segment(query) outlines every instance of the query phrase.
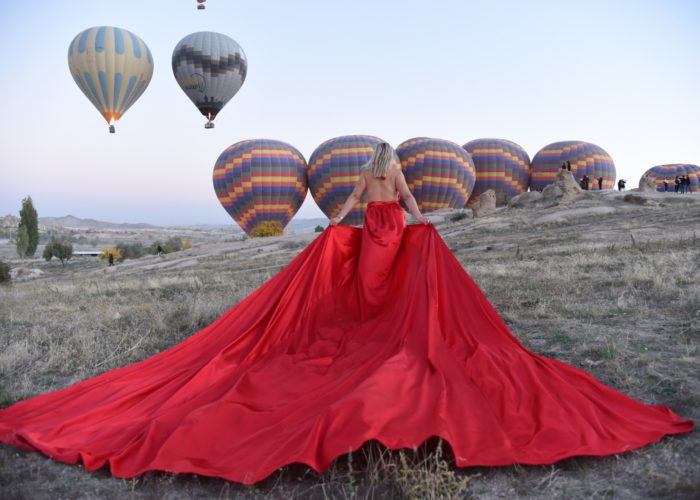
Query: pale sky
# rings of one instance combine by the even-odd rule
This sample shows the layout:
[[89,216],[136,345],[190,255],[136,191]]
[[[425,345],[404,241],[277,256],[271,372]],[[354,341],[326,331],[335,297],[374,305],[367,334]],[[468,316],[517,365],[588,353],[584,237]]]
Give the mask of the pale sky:
[[[31,195],[40,216],[72,215],[116,222],[146,222],[154,224],[234,224],[216,199],[211,180],[214,163],[224,148],[243,139],[268,138],[290,142],[308,159],[315,148],[328,138],[349,134],[374,134],[396,145],[415,136],[431,136],[463,144],[479,137],[498,137],[518,142],[533,157],[545,144],[565,140],[585,140],[603,147],[616,162],[617,174],[634,187],[645,170],[660,163],[700,163],[700,0],[460,1],[208,0],[205,12],[196,10],[196,0],[0,0],[0,66],[2,89],[0,96],[0,215],[18,213],[23,196]],[[122,27],[140,36],[152,51],[156,67],[149,88],[117,124],[117,134],[108,134],[105,121],[77,87],[68,71],[67,48],[74,36],[86,28],[103,25]],[[248,59],[248,76],[241,90],[217,117],[215,130],[204,130],[205,121],[174,80],[170,63],[173,47],[186,35],[198,31],[217,31],[232,37],[243,47]],[[310,195],[296,217],[323,217]]]

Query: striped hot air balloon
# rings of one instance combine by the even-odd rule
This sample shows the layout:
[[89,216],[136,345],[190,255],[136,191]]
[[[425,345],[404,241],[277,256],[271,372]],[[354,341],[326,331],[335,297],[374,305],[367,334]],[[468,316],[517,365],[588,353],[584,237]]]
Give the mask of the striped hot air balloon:
[[501,205],[507,203],[509,199],[527,190],[530,182],[530,159],[526,151],[516,143],[502,139],[485,138],[471,141],[463,146],[467,151],[473,160],[476,172],[476,181],[474,189],[468,201],[468,205],[472,205],[478,201],[480,195],[487,190],[491,189],[495,191],[497,204]]
[[243,85],[247,74],[247,60],[242,48],[235,40],[223,34],[212,32],[197,32],[186,36],[175,47],[172,57],[172,70],[178,84],[202,114],[208,119],[205,128],[214,128],[213,121],[221,110]]
[[143,93],[149,84],[153,73],[154,64],[150,51],[144,42],[138,36],[124,29],[106,26],[101,26],[88,29],[78,34],[69,45],[68,54],[68,65],[74,80],[81,90],[103,116],[109,125],[110,132],[114,132],[114,124]]
[[278,223],[282,229],[287,225],[302,204],[307,193],[306,161],[300,152],[292,146],[281,141],[264,139],[254,139],[239,142],[228,147],[217,159],[213,173],[213,184],[218,199],[229,214],[248,235],[254,235],[256,229],[261,223],[270,222]]
[[443,208],[463,208],[473,191],[476,180],[476,174],[474,164],[469,154],[464,148],[450,141],[440,139],[424,138],[415,138],[404,142],[396,149],[409,187],[415,197],[421,211],[426,213]]
[[657,187],[657,191],[664,191],[665,187],[664,182],[665,177],[669,179],[669,190],[675,190],[675,177],[687,175],[689,179],[690,183],[688,190],[690,192],[698,192],[700,189],[700,166],[689,164],[668,164],[655,166],[647,170],[640,179],[640,188],[643,177],[650,177],[655,180]]
[[[352,191],[360,175],[360,168],[369,162],[377,145],[383,141],[377,137],[364,135],[350,135],[331,139],[319,145],[310,157],[308,173],[309,188],[315,201],[324,213],[330,218],[335,217],[340,211],[344,203]],[[343,219],[342,224],[358,225],[363,223],[366,206],[366,193],[352,211]],[[399,169],[400,165],[397,155],[395,167]]]
[[598,190],[597,178],[603,177],[603,189],[610,189],[614,188],[616,173],[614,162],[608,153],[600,147],[593,144],[581,141],[564,141],[551,144],[541,149],[532,159],[530,189],[540,191],[553,182],[557,173],[566,162],[570,162],[573,175],[578,180],[587,175],[590,180],[590,190]]

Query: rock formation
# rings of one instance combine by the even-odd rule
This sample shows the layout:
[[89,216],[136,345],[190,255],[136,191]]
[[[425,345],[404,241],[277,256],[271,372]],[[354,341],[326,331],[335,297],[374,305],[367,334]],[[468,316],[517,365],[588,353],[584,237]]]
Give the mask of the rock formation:
[[640,180],[639,187],[639,191],[647,192],[650,191],[657,191],[657,185],[656,181],[653,177],[649,176],[643,176]]
[[489,189],[480,195],[477,202],[471,207],[474,215],[474,217],[481,217],[495,212],[496,208],[496,203],[497,199],[495,191],[493,189]]
[[525,192],[515,196],[509,200],[508,205],[511,208],[521,208],[529,206],[537,202],[541,201],[543,196],[541,192],[535,191],[530,192]]

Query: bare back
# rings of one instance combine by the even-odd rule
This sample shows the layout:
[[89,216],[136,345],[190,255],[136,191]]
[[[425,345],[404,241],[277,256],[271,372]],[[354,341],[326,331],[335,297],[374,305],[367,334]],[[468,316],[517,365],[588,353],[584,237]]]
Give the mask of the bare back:
[[388,169],[386,178],[378,178],[373,176],[371,170],[367,169],[361,172],[366,184],[367,198],[367,202],[378,201],[397,201],[399,194],[396,183],[397,175],[401,172],[400,168],[394,167]]

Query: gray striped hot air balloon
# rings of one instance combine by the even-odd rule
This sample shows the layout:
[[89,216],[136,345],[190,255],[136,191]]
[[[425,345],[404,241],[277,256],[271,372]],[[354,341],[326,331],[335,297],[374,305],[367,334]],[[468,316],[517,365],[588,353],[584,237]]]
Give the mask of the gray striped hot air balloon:
[[247,72],[247,61],[244,51],[236,41],[225,35],[213,32],[197,32],[186,36],[176,45],[172,57],[172,68],[176,81],[199,110],[208,119],[205,128],[214,128],[213,121],[229,100],[239,91],[245,80]]
[[114,125],[126,111],[144,92],[151,80],[154,66],[150,51],[144,42],[136,35],[124,29],[106,26],[88,28],[77,35],[69,45],[68,56],[69,69],[74,80],[81,90],[103,116],[109,125],[110,132],[115,133]]

